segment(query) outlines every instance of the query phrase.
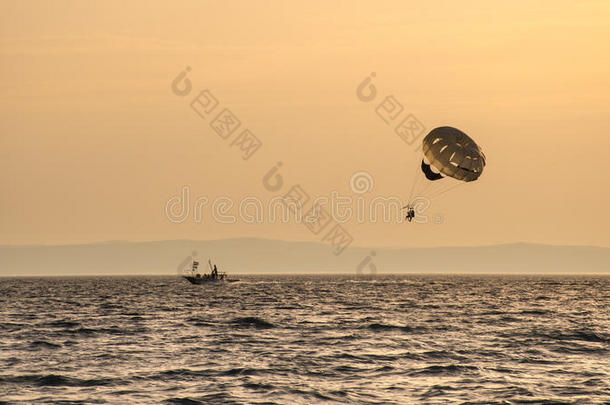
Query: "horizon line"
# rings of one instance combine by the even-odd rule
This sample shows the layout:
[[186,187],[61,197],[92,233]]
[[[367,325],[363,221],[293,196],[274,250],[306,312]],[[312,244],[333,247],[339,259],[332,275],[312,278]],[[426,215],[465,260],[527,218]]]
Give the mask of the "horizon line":
[[[213,242],[243,240],[254,240],[287,243],[303,243],[325,245],[319,241],[301,240],[287,240],[259,237],[248,237],[234,237],[211,239],[166,239],[144,240],[108,240],[74,243],[36,244],[0,244],[0,247],[18,248],[33,247],[71,247],[110,244],[117,244],[121,243],[126,244],[158,243],[163,242]],[[583,247],[609,249],[610,246],[579,244],[561,244],[557,245],[539,242],[533,242],[517,241],[515,242],[506,242],[493,244],[475,245],[448,245],[426,246],[390,246],[368,245],[359,245],[349,246],[352,248],[375,249],[395,250],[402,249],[424,249],[447,248],[478,248],[517,245],[532,245],[554,247]]]

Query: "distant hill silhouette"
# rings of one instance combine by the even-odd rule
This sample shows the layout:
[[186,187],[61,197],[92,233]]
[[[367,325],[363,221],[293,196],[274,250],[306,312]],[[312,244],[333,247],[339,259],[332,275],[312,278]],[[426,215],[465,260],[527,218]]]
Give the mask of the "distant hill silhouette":
[[[610,248],[582,246],[554,246],[522,243],[474,247],[402,248],[378,248],[350,247],[341,256],[334,256],[329,245],[311,242],[295,242],[250,238],[205,241],[181,240],[146,242],[116,241],[77,245],[41,246],[0,246],[0,276],[38,275],[45,276],[86,275],[176,274],[179,266],[191,261],[191,252],[197,251],[196,257],[207,271],[207,260],[210,256],[220,269],[235,274],[262,273],[356,273],[359,265],[363,274],[369,274],[373,271],[369,264],[375,264],[377,273],[503,273],[507,274],[526,273],[569,273],[573,274],[594,273],[610,273]],[[372,251],[376,252],[367,263],[362,264]]]

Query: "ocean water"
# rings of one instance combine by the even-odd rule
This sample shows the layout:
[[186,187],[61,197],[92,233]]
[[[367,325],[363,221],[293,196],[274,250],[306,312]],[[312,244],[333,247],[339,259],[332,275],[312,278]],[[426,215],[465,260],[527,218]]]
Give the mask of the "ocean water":
[[610,404],[610,276],[572,277],[431,276],[411,275],[407,276],[382,276],[372,279],[349,276],[249,276],[232,285],[196,286],[176,277],[0,278],[0,403],[107,404],[277,404],[348,403],[370,404],[451,403],[478,404]]

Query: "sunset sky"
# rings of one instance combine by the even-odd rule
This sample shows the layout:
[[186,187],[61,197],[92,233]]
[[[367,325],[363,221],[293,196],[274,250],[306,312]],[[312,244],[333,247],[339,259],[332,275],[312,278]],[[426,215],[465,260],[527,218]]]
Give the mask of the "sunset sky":
[[[399,1],[347,1],[234,1],[220,2],[78,1],[0,2],[0,244],[65,244],[115,240],[209,239],[247,237],[319,241],[303,224],[244,223],[222,224],[212,221],[209,206],[199,224],[191,216],[181,223],[172,223],[165,214],[166,202],[189,186],[191,210],[195,199],[228,196],[238,201],[250,195],[265,201],[299,183],[311,196],[329,196],[332,191],[356,198],[349,185],[353,173],[366,172],[374,179],[374,188],[361,197],[394,196],[407,199],[421,154],[402,140],[374,111],[382,100],[392,95],[430,131],[437,126],[453,125],[475,138],[488,158],[482,178],[436,198],[428,211],[440,223],[406,224],[349,221],[343,225],[358,246],[471,246],[524,241],[549,244],[610,246],[610,3],[606,1],[409,2]],[[219,108],[228,108],[264,144],[249,160],[243,160],[240,151],[210,129],[210,119],[199,118],[189,103],[206,88],[220,101]],[[276,194],[264,188],[262,178],[280,160],[284,188]],[[183,98],[172,93],[172,82],[188,65],[192,91]],[[356,89],[373,72],[377,97],[368,103],[357,98]]]

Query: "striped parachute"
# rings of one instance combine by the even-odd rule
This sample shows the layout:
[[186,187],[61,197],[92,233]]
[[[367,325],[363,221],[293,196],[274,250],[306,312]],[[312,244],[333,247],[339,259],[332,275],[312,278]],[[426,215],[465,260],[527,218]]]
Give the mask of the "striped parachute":
[[472,138],[456,128],[446,126],[433,129],[424,139],[422,143],[423,158],[418,165],[414,183],[409,198],[411,207],[415,198],[422,198],[433,199],[463,184],[477,180],[482,173],[486,163],[486,159],[481,149]]

